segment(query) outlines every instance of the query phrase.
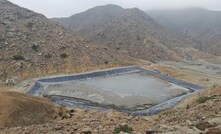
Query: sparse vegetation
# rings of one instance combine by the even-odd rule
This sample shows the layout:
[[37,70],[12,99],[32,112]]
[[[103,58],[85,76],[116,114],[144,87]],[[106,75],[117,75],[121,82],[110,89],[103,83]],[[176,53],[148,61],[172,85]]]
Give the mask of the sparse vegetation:
[[120,50],[120,47],[117,47],[116,50]]
[[39,47],[39,45],[35,44],[34,43],[31,47],[34,51],[38,51]]
[[107,61],[104,62],[107,66],[109,62]]
[[213,97],[203,96],[199,97],[196,101],[199,103],[204,103],[209,100],[212,99],[213,99]]
[[25,58],[21,55],[13,55],[13,60],[17,60],[16,61],[20,60],[24,60]]
[[29,23],[25,26],[28,28],[32,28],[34,24],[31,22],[27,22]]
[[189,103],[188,105],[187,103],[186,109],[189,109],[190,107]]
[[64,53],[60,54],[60,57],[63,58],[63,59],[68,57],[68,54],[67,53]]
[[137,36],[137,40],[141,40],[140,36]]
[[133,128],[129,127],[126,123],[125,125],[121,125],[117,126],[114,130],[114,134],[119,134],[120,132],[124,132],[129,133],[133,132]]
[[62,50],[66,49],[66,46],[63,46],[59,49]]
[[44,55],[46,59],[47,57],[48,59],[52,57],[50,53]]

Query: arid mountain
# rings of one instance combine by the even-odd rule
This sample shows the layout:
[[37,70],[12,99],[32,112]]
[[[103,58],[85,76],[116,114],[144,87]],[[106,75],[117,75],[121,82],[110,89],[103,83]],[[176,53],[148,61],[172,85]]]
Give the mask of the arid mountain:
[[125,53],[137,58],[145,59],[153,61],[160,60],[177,60],[180,58],[176,52],[174,52],[175,49],[184,45],[183,43],[175,38],[167,32],[157,23],[149,16],[144,12],[136,8],[130,9],[124,9],[118,6],[112,5],[102,6],[93,8],[82,13],[74,15],[68,18],[57,18],[52,20],[56,21],[61,24],[73,31],[74,33],[92,41],[96,43],[105,44],[105,45],[114,49],[117,51]]
[[76,33],[76,34],[81,35],[86,33],[90,34],[94,32],[97,29],[105,25],[111,21],[115,18],[119,16],[119,13],[121,13],[125,10],[124,9],[118,6],[112,5],[106,5],[105,8],[103,6],[99,6],[95,8],[90,9],[82,13],[77,14],[72,16],[68,18],[52,18],[52,20],[61,24],[67,27]]
[[122,56],[105,46],[98,46],[88,41],[76,36],[73,36],[72,32],[68,31],[63,27],[56,24],[42,15],[15,5],[10,2],[5,0],[0,0],[0,65],[0,82],[13,77],[21,80],[26,78],[35,77],[41,76],[46,74],[48,75],[52,74],[76,72],[94,69],[98,67],[112,66],[119,65],[127,65],[136,60],[127,56]]
[[205,52],[208,52],[215,55],[221,56],[221,12],[219,11],[212,11],[200,8],[189,8],[185,9],[175,10],[170,10],[152,11],[148,12],[154,19],[156,21],[163,26],[164,26],[170,31],[174,33],[174,35],[183,41],[187,44],[191,45],[196,48]]

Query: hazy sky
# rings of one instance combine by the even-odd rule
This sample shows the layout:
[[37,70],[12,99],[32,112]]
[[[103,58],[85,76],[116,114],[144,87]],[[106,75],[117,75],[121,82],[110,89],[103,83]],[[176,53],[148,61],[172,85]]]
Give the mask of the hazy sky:
[[8,0],[18,5],[35,11],[36,12],[41,13],[50,18],[51,17],[67,17],[76,13],[78,13],[86,10],[95,6],[109,4],[115,4],[126,8],[137,7],[143,10],[159,9],[172,8],[194,7],[201,7],[214,10],[221,10],[221,0]]

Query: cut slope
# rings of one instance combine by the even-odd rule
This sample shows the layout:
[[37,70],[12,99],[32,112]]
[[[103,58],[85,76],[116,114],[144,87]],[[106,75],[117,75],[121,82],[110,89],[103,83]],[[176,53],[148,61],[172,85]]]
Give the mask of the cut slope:
[[13,76],[17,76],[19,79],[23,79],[32,77],[36,77],[47,74],[69,73],[84,70],[89,70],[96,67],[103,66],[124,65],[132,63],[136,60],[131,58],[127,56],[122,56],[107,47],[98,46],[90,42],[74,35],[63,27],[56,24],[42,15],[36,13],[32,11],[22,8],[4,0],[2,0],[0,6],[0,66],[0,79],[5,80]]
[[[168,33],[149,16],[145,13],[137,8],[131,9],[123,9],[113,5],[107,5],[105,6],[96,7],[85,12],[69,17],[71,18],[52,19],[72,30],[76,34],[80,35],[93,41],[97,43],[104,44],[109,47],[113,48],[117,51],[126,53],[134,57],[139,58],[146,59],[154,61],[159,60],[178,60],[179,58],[178,54],[174,51],[176,47],[180,47],[184,45],[181,41],[178,40]],[[109,10],[109,7],[114,8],[119,10]],[[84,18],[86,20],[78,19],[80,18]],[[68,24],[65,22],[70,22]]]
[[50,101],[46,99],[38,97],[34,97],[27,95],[15,92],[1,91],[0,94],[0,121],[0,128],[9,127],[23,126],[35,124],[44,123],[53,120],[58,114],[58,108],[54,106],[54,104]]

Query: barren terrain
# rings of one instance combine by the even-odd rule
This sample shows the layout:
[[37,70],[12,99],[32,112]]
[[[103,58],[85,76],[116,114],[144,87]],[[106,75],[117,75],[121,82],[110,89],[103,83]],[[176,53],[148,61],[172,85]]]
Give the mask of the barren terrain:
[[[40,14],[18,6],[6,0],[0,0],[0,112],[0,134],[62,134],[111,134],[121,127],[128,130],[133,130],[132,134],[221,134],[221,75],[220,38],[220,24],[211,17],[212,29],[208,32],[194,30],[194,33],[189,32],[191,36],[198,35],[194,41],[192,37],[184,38],[185,40],[178,38],[165,29],[144,12],[136,8],[132,9],[126,9],[113,5],[97,7],[76,16],[78,20],[85,23],[79,23],[81,27],[75,31],[71,31]],[[203,87],[205,90],[197,93],[183,101],[175,107],[171,109],[167,109],[156,115],[137,116],[133,116],[127,113],[119,112],[112,110],[105,111],[77,109],[58,105],[46,98],[40,97],[36,97],[25,94],[35,83],[39,78],[48,77],[61,76],[111,68],[128,66],[130,65],[137,66],[158,71],[174,78]],[[127,90],[134,87],[134,81],[130,79]],[[220,21],[220,12],[217,12],[215,18]],[[125,104],[134,104],[126,100],[121,102]],[[90,18],[90,22],[86,16],[91,16],[91,13],[96,15]],[[214,12],[207,11],[203,11],[210,14]],[[119,81],[115,79],[112,85]],[[118,132],[121,134],[128,134],[123,132]],[[206,22],[203,26],[208,26]],[[108,101],[116,98],[110,98]]]
[[220,76],[221,69],[221,65],[219,64],[215,64],[208,62],[200,60],[199,61],[183,62],[160,62],[157,64],[153,64],[149,67],[152,69],[157,70],[163,73],[181,80],[183,80],[187,82],[199,85],[207,89],[211,88],[216,85],[221,85],[221,74]]

